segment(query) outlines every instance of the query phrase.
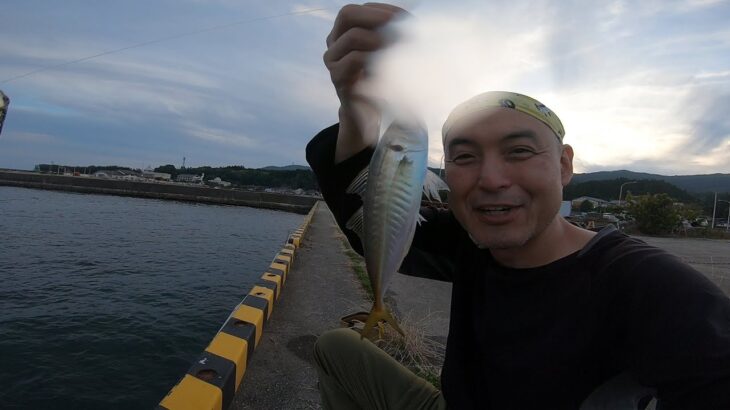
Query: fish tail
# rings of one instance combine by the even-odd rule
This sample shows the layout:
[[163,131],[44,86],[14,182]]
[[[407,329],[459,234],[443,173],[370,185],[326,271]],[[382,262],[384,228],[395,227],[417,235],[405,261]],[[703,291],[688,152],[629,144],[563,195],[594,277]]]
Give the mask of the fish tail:
[[367,337],[371,333],[374,328],[382,322],[389,324],[389,325],[404,337],[406,336],[403,331],[400,327],[395,319],[392,314],[384,307],[379,309],[377,308],[373,308],[361,332],[362,337]]

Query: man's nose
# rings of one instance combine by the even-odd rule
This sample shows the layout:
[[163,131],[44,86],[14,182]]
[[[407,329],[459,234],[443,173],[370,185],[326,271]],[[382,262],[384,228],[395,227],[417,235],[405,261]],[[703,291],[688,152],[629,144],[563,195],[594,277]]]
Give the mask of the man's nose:
[[478,183],[478,186],[482,189],[489,191],[499,191],[508,188],[511,184],[511,179],[508,165],[503,161],[496,159],[487,159],[481,164]]

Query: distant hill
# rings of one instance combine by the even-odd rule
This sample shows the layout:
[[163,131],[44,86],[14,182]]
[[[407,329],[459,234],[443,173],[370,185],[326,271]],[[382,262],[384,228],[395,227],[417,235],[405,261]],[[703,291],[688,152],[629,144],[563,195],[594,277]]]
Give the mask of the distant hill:
[[[650,180],[618,178],[620,179],[602,180],[593,180],[581,182],[572,181],[569,185],[565,187],[563,192],[564,200],[572,200],[579,197],[585,196],[589,196],[607,200],[617,200],[620,192],[623,198],[630,192],[634,195],[639,195],[665,193],[676,200],[689,203],[698,202],[699,198],[676,186],[665,181],[656,179]],[[636,181],[635,183],[625,184],[625,182]],[[625,189],[620,189],[623,184]]]
[[307,170],[311,170],[309,166],[297,165],[288,165],[286,166],[267,166],[262,168],[258,168],[259,170],[274,171],[288,171]]
[[659,180],[667,182],[676,186],[688,192],[695,194],[709,192],[730,192],[730,174],[681,175],[669,176],[654,174],[636,172],[625,170],[619,170],[617,171],[604,171],[574,175],[571,183],[579,184],[584,182],[593,181],[599,181],[619,179],[634,180]]

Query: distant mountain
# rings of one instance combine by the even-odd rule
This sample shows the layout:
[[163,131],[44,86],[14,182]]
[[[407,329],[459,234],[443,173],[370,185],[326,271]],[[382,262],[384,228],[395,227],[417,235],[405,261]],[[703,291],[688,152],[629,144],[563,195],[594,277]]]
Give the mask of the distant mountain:
[[664,181],[674,185],[690,193],[721,192],[730,192],[730,174],[681,175],[669,176],[646,173],[642,173],[625,170],[619,170],[617,171],[604,171],[574,175],[571,183],[577,184],[590,181],[597,181],[612,180],[622,178],[629,180],[651,180],[651,179]]
[[307,170],[311,170],[309,166],[297,165],[289,165],[285,166],[268,166],[261,168],[258,169],[260,170],[273,171],[288,171]]
[[[595,180],[580,182],[573,181],[563,189],[564,200],[572,200],[579,197],[588,196],[608,200],[616,200],[621,193],[623,199],[629,192],[633,195],[655,194],[664,193],[676,200],[688,203],[697,202],[699,198],[676,186],[663,180],[653,179],[641,180],[643,179],[635,179],[617,178],[619,179],[601,180]],[[636,181],[630,184],[625,183]],[[621,189],[622,185],[626,189]]]

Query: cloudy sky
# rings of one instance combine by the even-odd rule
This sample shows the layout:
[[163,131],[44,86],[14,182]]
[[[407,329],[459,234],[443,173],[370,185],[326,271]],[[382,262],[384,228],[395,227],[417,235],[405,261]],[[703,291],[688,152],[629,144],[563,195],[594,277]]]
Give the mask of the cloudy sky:
[[[142,168],[167,164],[198,166],[303,164],[305,143],[320,129],[335,122],[338,103],[321,60],[325,38],[343,1],[158,0],[125,2],[12,0],[4,3],[0,23],[0,87],[12,100],[0,141],[0,167],[30,169],[37,163],[119,165]],[[432,166],[441,161],[440,126],[453,105],[474,94],[490,89],[515,90],[538,98],[560,115],[566,129],[566,141],[575,147],[577,172],[618,169],[674,174],[730,172],[730,19],[730,0],[556,1],[471,1],[449,2],[424,0],[407,4],[414,17],[400,24],[401,43],[385,52],[373,65],[385,98],[404,97],[426,118],[430,130]]]

